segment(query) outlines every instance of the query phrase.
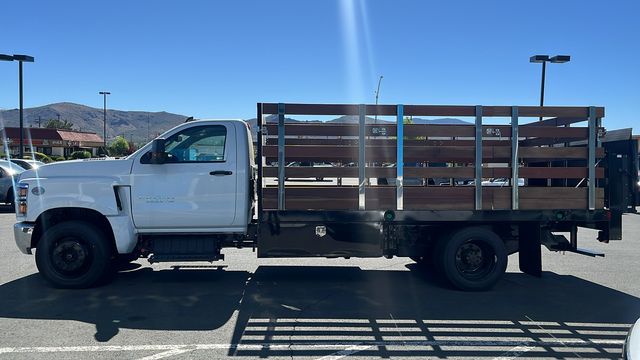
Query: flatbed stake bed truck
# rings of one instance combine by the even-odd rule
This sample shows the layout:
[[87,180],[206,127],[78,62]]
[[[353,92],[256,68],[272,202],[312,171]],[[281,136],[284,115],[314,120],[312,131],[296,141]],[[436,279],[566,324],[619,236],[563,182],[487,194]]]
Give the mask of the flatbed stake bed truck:
[[[552,250],[599,255],[577,248],[578,227],[598,229],[598,241],[621,240],[621,215],[627,210],[620,172],[622,155],[637,158],[637,154],[620,154],[620,146],[610,149],[602,141],[604,108],[592,107],[474,106],[310,104],[258,103],[255,146],[250,127],[242,120],[201,120],[182,123],[124,159],[61,162],[24,173],[17,185],[15,239],[20,251],[31,255],[33,248],[39,273],[56,287],[76,288],[94,286],[119,263],[145,257],[151,262],[215,261],[224,259],[223,248],[253,247],[259,257],[410,257],[427,269],[433,268],[459,290],[485,290],[493,286],[505,272],[508,254],[519,252],[520,270],[538,277],[541,273],[541,244]],[[330,122],[286,122],[285,116],[349,115],[353,121],[345,124]],[[471,117],[471,123],[453,125],[417,124],[407,120],[421,117]],[[510,117],[509,125],[486,123],[490,117]],[[294,178],[312,179],[306,182],[287,181]]]

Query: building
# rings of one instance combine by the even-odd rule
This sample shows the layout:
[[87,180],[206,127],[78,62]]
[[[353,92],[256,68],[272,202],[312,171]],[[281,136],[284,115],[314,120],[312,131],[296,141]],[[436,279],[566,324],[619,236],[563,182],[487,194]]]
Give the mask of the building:
[[[72,152],[85,150],[90,152],[94,156],[99,156],[99,150],[104,144],[104,139],[95,133],[70,130],[24,127],[24,153],[28,154],[33,151],[42,153],[51,156],[69,156]],[[16,127],[6,127],[0,130],[2,136],[0,140],[4,153],[8,152],[13,156],[19,155],[20,129]]]

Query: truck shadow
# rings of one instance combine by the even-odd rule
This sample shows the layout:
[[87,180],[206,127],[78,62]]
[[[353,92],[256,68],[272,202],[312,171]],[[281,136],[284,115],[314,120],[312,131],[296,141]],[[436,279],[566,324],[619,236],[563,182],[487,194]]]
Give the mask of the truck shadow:
[[153,270],[145,267],[119,274],[115,282],[99,288],[82,290],[49,289],[36,273],[0,286],[0,318],[76,320],[96,325],[96,340],[106,342],[116,335],[121,328],[163,330],[215,330],[225,325],[237,310],[238,315],[229,344],[237,344],[228,353],[232,356],[325,356],[336,352],[319,345],[358,345],[357,355],[384,358],[398,356],[422,357],[481,356],[502,356],[507,350],[526,352],[526,357],[617,357],[629,326],[640,314],[640,299],[606,287],[571,276],[545,272],[540,279],[517,273],[509,273],[491,292],[465,293],[443,287],[437,280],[409,264],[410,271],[362,270],[356,267],[324,267],[260,266],[256,272],[213,270]]

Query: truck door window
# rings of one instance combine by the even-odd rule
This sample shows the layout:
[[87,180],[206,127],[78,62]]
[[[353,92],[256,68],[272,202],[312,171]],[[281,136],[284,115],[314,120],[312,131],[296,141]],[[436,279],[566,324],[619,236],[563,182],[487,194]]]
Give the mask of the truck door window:
[[[186,129],[167,138],[165,142],[165,150],[168,155],[166,161],[168,163],[208,162],[225,162],[226,127],[222,125],[211,125],[209,126],[198,126]],[[150,152],[141,158],[141,162],[146,163],[150,157]]]

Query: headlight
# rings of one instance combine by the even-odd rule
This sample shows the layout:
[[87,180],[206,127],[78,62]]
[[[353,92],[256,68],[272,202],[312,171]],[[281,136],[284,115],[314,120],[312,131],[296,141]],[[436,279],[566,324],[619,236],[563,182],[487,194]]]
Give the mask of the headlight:
[[18,207],[17,211],[19,215],[26,215],[27,211],[27,198],[28,194],[29,186],[28,184],[20,183],[18,189]]

